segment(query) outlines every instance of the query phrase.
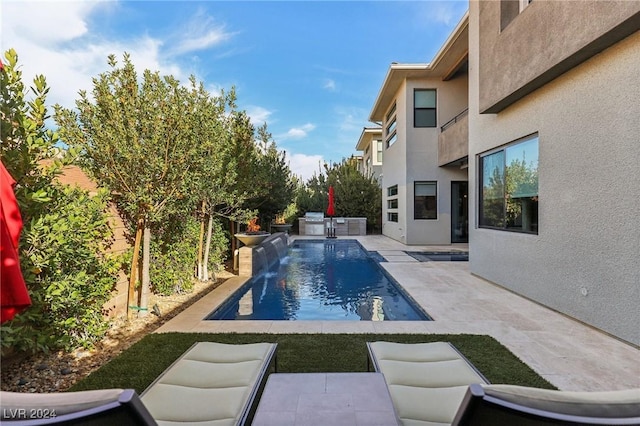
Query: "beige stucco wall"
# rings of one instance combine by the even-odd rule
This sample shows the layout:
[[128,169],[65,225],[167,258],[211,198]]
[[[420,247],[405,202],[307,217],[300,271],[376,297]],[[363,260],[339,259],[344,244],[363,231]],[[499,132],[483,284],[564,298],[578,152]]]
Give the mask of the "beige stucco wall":
[[[467,81],[465,77],[445,82],[439,79],[409,79],[401,86],[396,97],[398,140],[393,146],[384,152],[383,171],[383,234],[407,244],[451,244],[451,181],[467,181],[466,171],[458,168],[444,168],[438,166],[438,144],[439,126],[467,107]],[[430,128],[414,128],[413,123],[413,93],[415,88],[435,88],[437,92],[438,127]],[[414,181],[437,181],[438,205],[438,218],[434,220],[414,220]],[[399,223],[387,222],[386,194],[388,186],[398,184]]]
[[469,129],[468,120],[468,115],[461,116],[456,122],[447,127],[447,129],[439,134],[438,147],[438,164],[442,166],[462,159],[468,156]]
[[[634,344],[640,344],[640,152],[640,83],[637,72],[640,67],[640,33],[636,33],[569,71],[497,114],[479,114],[479,61],[478,2],[470,3],[470,78],[469,107],[470,138],[469,157],[470,207],[476,226],[470,226],[470,268],[473,273]],[[539,235],[532,235],[477,228],[477,154],[535,132],[539,133]]]
[[609,46],[618,36],[623,37],[637,30],[640,10],[640,1],[618,0],[602,0],[560,1],[536,0],[530,4],[501,31],[501,1],[484,1],[480,3],[480,41],[483,46],[492,46],[480,52],[479,72],[483,83],[480,87],[480,111],[500,112],[503,108],[599,51]]
[[[402,242],[406,242],[406,228],[407,224],[406,205],[406,172],[407,168],[406,159],[406,129],[407,123],[406,96],[406,84],[402,84],[397,92],[396,99],[396,109],[397,125],[396,123],[397,141],[390,147],[386,149],[386,141],[387,135],[383,133],[383,138],[385,149],[383,154],[382,177],[383,210],[382,219],[382,230],[383,234],[389,237]],[[398,185],[398,210],[399,222],[389,222],[387,219],[388,208],[387,210],[387,189],[394,185]],[[392,105],[389,105],[385,116],[390,109]]]

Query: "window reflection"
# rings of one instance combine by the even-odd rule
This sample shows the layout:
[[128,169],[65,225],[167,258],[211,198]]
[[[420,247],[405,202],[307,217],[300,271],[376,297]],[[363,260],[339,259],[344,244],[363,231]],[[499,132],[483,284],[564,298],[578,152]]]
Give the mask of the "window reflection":
[[502,149],[480,157],[480,172],[481,188],[479,212],[480,226],[523,232],[538,233],[538,136],[536,135]]

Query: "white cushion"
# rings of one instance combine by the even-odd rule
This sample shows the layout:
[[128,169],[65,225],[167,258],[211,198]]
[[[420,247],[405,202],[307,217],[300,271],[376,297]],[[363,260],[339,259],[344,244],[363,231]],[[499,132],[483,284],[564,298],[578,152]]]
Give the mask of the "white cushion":
[[397,415],[405,426],[435,426],[451,424],[467,390],[468,385],[472,383],[487,383],[484,378],[449,342],[442,342],[407,344],[388,342],[370,342],[369,347],[379,371],[383,373],[392,398]]
[[195,345],[171,366],[142,394],[141,399],[159,425],[168,426],[187,423],[197,423],[201,426],[221,426],[237,424],[241,417],[255,387],[257,386],[274,345],[269,343],[234,345],[211,342],[200,342]]

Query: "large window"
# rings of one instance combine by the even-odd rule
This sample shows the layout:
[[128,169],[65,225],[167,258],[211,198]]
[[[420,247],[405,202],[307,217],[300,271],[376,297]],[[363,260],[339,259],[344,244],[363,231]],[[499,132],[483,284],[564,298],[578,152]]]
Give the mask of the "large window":
[[414,182],[414,219],[437,219],[437,182],[433,181],[434,182]]
[[414,92],[414,127],[437,127],[436,100],[436,89],[416,89]]
[[503,148],[481,155],[479,161],[480,198],[479,203],[479,226],[482,227],[530,233],[538,233],[538,135],[533,135],[525,138]]

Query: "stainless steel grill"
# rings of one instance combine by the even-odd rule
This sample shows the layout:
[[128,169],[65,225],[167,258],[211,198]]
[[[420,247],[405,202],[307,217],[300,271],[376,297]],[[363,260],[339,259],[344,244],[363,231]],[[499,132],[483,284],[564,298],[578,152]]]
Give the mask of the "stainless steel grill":
[[324,213],[322,212],[307,212],[305,215],[305,222],[308,223],[324,223]]
[[313,235],[317,236],[324,235],[324,212],[307,212],[305,215],[305,235]]

